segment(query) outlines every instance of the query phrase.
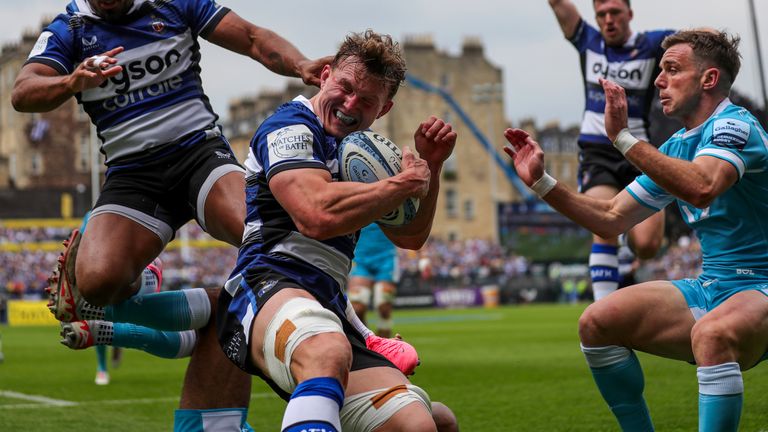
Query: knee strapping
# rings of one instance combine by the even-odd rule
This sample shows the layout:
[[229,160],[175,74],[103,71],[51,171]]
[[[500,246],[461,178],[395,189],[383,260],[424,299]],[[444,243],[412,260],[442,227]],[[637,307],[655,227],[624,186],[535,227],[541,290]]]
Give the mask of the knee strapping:
[[366,286],[359,285],[352,289],[348,290],[348,297],[351,302],[363,304],[367,306],[369,305],[370,301],[371,292],[370,288]]
[[312,336],[322,333],[344,333],[342,327],[340,319],[332,312],[324,308],[316,301],[304,298],[295,298],[285,303],[274,315],[267,327],[264,340],[263,353],[270,378],[282,389],[291,394],[297,385],[290,371],[291,358],[293,353],[300,343]]
[[362,432],[372,432],[392,417],[401,409],[414,402],[419,402],[431,413],[431,402],[427,393],[416,385],[400,385],[395,387],[374,390],[353,395],[345,399],[340,415],[343,430],[352,430]]
[[383,304],[388,303],[392,303],[395,297],[396,293],[391,284],[382,282],[378,282],[374,284],[374,308],[379,308]]

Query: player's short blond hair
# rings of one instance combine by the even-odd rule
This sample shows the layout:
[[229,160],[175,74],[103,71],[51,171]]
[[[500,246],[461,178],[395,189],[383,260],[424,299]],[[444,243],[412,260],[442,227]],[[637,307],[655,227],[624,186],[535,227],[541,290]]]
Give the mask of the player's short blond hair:
[[368,73],[385,81],[389,88],[388,99],[392,99],[405,78],[406,66],[403,54],[399,44],[393,40],[390,35],[380,34],[369,29],[362,33],[353,33],[347,36],[336,55],[331,65],[335,68],[346,60],[351,59],[362,64]]

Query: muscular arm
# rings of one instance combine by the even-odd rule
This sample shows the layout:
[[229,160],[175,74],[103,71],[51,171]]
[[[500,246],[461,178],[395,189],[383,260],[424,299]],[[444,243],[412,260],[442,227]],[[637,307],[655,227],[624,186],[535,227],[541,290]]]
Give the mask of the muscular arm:
[[430,186],[429,191],[426,197],[420,200],[419,209],[416,216],[409,224],[399,227],[381,226],[382,230],[393,243],[400,248],[415,250],[421,248],[426,241],[431,231],[433,221],[436,210],[436,205],[439,194],[439,180],[441,175],[442,165],[436,167],[430,166]]
[[575,5],[569,0],[549,0],[549,4],[555,14],[564,36],[569,39],[575,34],[578,25],[581,19],[581,17]]
[[224,16],[220,22],[207,38],[210,42],[232,51],[249,57],[259,62],[272,71],[281,75],[302,78],[306,84],[319,86],[319,72],[323,65],[328,63],[332,58],[325,58],[315,61],[307,59],[296,47],[273,31],[255,25],[245,20],[231,10]]
[[42,64],[31,63],[23,67],[16,80],[12,94],[12,105],[19,112],[46,112],[55,109],[75,94],[72,80],[70,75],[59,75],[55,69]]
[[322,240],[351,233],[381,217],[402,203],[406,198],[420,194],[426,182],[425,162],[418,172],[408,171],[374,183],[346,182],[332,182],[329,172],[319,169],[299,169],[287,170],[274,175],[269,182],[270,188],[277,199],[290,215],[301,233],[311,238]]
[[110,77],[119,74],[123,67],[115,65],[117,60],[113,57],[124,50],[121,46],[105,52],[104,66],[113,65],[106,69],[96,68],[86,64],[90,59],[82,63],[70,75],[61,75],[52,67],[39,63],[29,63],[24,66],[17,77],[12,93],[12,105],[19,112],[46,112],[55,109],[74,95],[84,90],[97,87]]
[[[638,141],[627,150],[621,147],[622,138],[617,145],[627,159],[666,191],[698,208],[708,207],[715,198],[733,185],[738,179],[738,173],[735,167],[728,162],[711,156],[701,156],[689,161],[671,157],[664,154],[647,142]],[[606,93],[605,122],[606,134],[610,140],[615,142],[623,129],[627,128],[627,114],[628,110],[625,90],[615,83],[601,78],[600,82]],[[630,139],[631,144],[636,139]]]
[[556,186],[543,198],[554,209],[595,234],[608,238],[617,236],[652,215],[654,211],[640,204],[625,190],[620,191],[612,200],[600,200],[584,194],[576,193],[559,181]]
[[409,249],[419,249],[426,241],[430,233],[436,210],[437,200],[439,196],[439,183],[443,164],[453,151],[458,136],[452,129],[452,125],[434,116],[430,117],[418,126],[414,134],[414,143],[419,154],[426,162],[430,172],[429,189],[427,196],[421,199],[418,212],[413,221],[401,227],[382,227],[383,232],[399,247]]
[[[597,199],[584,194],[575,193],[561,182],[557,182],[551,190],[538,192],[544,195],[543,199],[557,211],[599,236],[608,238],[617,236],[653,214],[653,210],[642,205],[624,189],[610,200]],[[544,164],[544,154],[538,143],[529,136],[527,132],[519,129],[506,129],[504,135],[511,146],[504,147],[504,151],[511,157],[518,175],[524,183],[530,187],[545,177]]]
[[627,159],[669,193],[698,208],[704,208],[710,205],[713,200],[733,185],[738,179],[738,173],[735,167],[730,163],[718,158],[710,156],[701,156],[689,161],[666,156],[652,145],[641,141],[634,145],[625,155]]

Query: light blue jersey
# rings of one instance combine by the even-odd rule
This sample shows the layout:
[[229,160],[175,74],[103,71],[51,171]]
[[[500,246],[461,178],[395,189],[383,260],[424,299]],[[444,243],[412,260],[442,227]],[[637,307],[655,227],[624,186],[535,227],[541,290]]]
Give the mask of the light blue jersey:
[[720,104],[711,117],[701,125],[689,131],[682,130],[672,136],[660,149],[666,155],[690,161],[697,157],[706,156],[716,157],[731,163],[738,172],[739,180],[731,188],[715,199],[709,207],[700,209],[676,198],[664,190],[646,175],[640,176],[626,188],[640,203],[658,211],[673,201],[677,201],[685,221],[694,230],[701,243],[704,273],[711,271],[730,271],[734,274],[748,274],[749,269],[763,274],[768,279],[768,137],[756,119],[744,108],[734,105],[727,99]]
[[384,281],[396,283],[399,279],[399,273],[397,263],[397,250],[395,246],[383,232],[377,223],[373,223],[361,229],[359,240],[355,249],[355,253],[352,270],[349,276],[356,276],[377,281]]

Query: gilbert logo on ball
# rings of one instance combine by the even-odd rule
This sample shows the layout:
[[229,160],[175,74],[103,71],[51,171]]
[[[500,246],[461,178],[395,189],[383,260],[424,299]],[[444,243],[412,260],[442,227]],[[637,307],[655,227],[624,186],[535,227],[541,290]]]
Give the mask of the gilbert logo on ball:
[[[389,139],[371,131],[360,131],[351,133],[343,139],[339,147],[338,156],[341,180],[371,183],[393,176],[401,172],[402,166],[402,154],[399,148]],[[407,224],[415,217],[419,204],[419,200],[415,198],[408,198],[400,206],[384,216],[375,222],[383,225],[398,226]]]

